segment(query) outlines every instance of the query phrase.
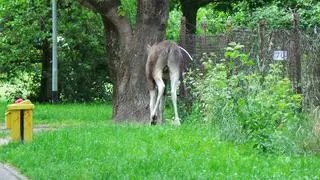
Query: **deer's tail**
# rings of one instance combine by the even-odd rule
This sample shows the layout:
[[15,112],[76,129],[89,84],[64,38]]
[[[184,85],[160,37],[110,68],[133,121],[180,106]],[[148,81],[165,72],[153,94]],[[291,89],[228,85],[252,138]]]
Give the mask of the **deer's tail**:
[[[187,96],[186,84],[185,86],[184,77],[183,71],[184,73],[187,69],[187,64],[189,63],[185,60],[181,61],[183,62],[181,66],[183,67],[181,67],[180,76],[180,81],[181,83],[180,92],[181,98],[182,96],[185,100]],[[188,51],[183,48],[184,47],[178,46],[181,51],[185,53],[190,60],[193,61],[193,59],[189,53],[188,52]]]

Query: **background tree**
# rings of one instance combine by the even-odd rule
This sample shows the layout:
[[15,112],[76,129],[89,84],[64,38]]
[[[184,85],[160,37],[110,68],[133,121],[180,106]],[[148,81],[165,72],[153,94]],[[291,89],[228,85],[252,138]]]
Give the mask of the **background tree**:
[[[0,1],[0,59],[0,81],[13,86],[9,89],[7,95],[11,98],[21,97],[26,98],[30,98],[39,102],[48,102],[51,98],[51,28],[51,0],[44,1],[40,0],[26,1]],[[105,87],[108,80],[106,71],[104,70],[106,66],[106,54],[104,48],[104,38],[103,24],[100,17],[91,11],[83,7],[76,2],[58,1],[59,11],[59,38],[58,46],[59,54],[59,88],[62,101],[75,102],[102,100],[108,99],[108,95]]]
[[[50,10],[46,3],[41,3],[37,1],[31,3],[11,2],[6,1],[1,3],[2,9],[0,16],[5,18],[2,19],[3,29],[1,35],[1,40],[0,63],[3,68],[2,73],[5,73],[4,79],[12,79],[23,76],[22,74],[26,73],[36,78],[31,78],[38,82],[40,77],[39,101],[47,101],[49,98],[49,89],[47,88],[49,83],[50,59],[50,45],[48,36],[50,35],[48,29],[47,24],[49,24]],[[41,72],[42,76],[38,76]],[[40,71],[41,67],[43,67]]]

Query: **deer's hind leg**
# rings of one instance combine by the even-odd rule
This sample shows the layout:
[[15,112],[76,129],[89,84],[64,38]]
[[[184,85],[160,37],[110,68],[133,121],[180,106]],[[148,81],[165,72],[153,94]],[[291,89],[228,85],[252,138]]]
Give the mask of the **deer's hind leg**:
[[151,113],[152,120],[156,120],[157,118],[157,113],[156,115],[159,105],[160,101],[164,93],[165,85],[162,79],[162,72],[158,71],[158,72],[154,74],[154,80],[157,86],[158,90],[158,92],[156,102]]
[[158,113],[157,124],[161,124],[165,121],[164,120],[163,114],[165,106],[166,88],[164,89],[164,93],[160,100],[158,109]]
[[170,68],[170,72],[171,90],[171,94],[172,100],[174,111],[175,116],[173,124],[174,123],[176,125],[180,125],[180,121],[178,113],[177,104],[177,90],[179,83],[179,79],[180,71],[179,66],[175,65],[171,65]]

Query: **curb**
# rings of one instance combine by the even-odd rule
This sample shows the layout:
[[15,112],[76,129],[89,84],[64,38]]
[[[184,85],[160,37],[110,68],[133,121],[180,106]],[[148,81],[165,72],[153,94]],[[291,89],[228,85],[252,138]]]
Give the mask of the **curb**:
[[11,138],[10,137],[6,137],[4,138],[0,138],[0,147],[4,145],[6,145],[10,142]]
[[28,180],[28,178],[21,175],[18,171],[11,167],[5,164],[0,163],[0,180]]

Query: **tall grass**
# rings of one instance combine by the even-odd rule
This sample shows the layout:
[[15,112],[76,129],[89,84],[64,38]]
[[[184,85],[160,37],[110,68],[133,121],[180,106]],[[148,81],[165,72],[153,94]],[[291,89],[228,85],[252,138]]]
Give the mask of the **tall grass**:
[[310,121],[307,116],[302,110],[303,95],[294,93],[292,90],[290,81],[283,73],[283,66],[279,63],[272,64],[267,71],[261,72],[253,67],[253,61],[250,60],[248,55],[241,53],[243,46],[235,43],[230,43],[225,53],[225,60],[217,61],[214,56],[205,56],[202,58],[204,70],[200,73],[191,72],[190,82],[194,87],[192,90],[200,107],[203,118],[199,118],[199,121],[204,121],[219,130],[221,139],[244,143],[253,143],[255,147],[263,152],[280,153],[291,153],[304,152],[304,143],[299,137],[308,138],[308,134],[304,132],[312,129],[305,123]]

